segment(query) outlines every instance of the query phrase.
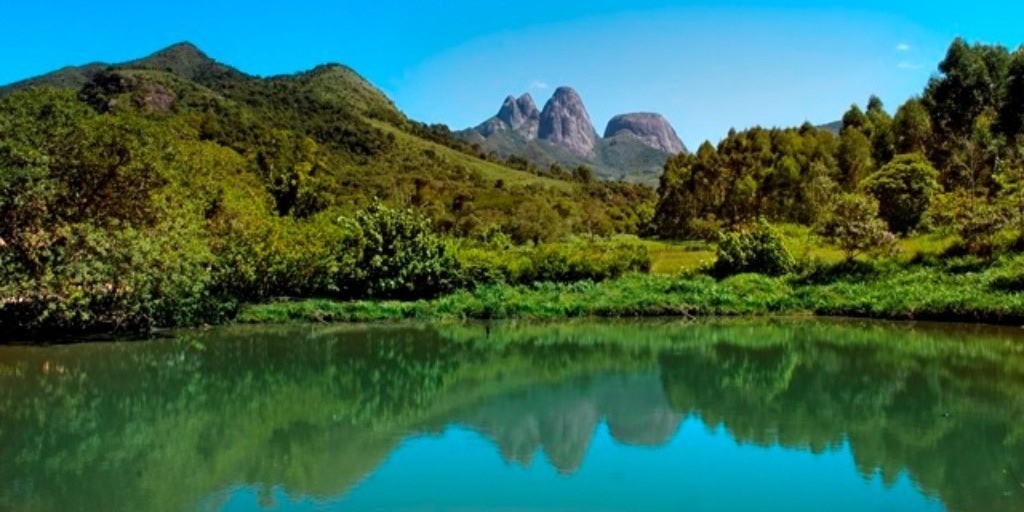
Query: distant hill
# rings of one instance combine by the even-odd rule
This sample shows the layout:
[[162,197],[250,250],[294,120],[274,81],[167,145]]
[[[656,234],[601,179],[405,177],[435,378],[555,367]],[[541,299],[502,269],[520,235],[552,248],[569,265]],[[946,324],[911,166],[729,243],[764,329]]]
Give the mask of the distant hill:
[[841,120],[817,126],[815,128],[827,131],[833,134],[838,136],[843,127],[843,123]]
[[688,151],[673,128],[662,115],[651,113],[635,113],[616,116],[609,122],[603,137],[599,136],[593,125],[580,95],[571,87],[559,87],[546,103],[543,110],[538,110],[531,96],[507,97],[496,115],[474,128],[459,132],[460,137],[502,157],[519,157],[540,168],[547,168],[553,165],[570,169],[583,166],[591,167],[599,178],[650,184],[656,184],[665,163],[670,156]]
[[[116,116],[140,114],[170,125],[183,123],[195,130],[201,141],[213,142],[237,153],[277,197],[279,214],[307,216],[327,208],[354,210],[377,198],[418,208],[444,229],[466,236],[497,226],[520,240],[552,237],[592,229],[595,211],[612,232],[636,231],[640,221],[639,205],[653,201],[653,190],[582,182],[568,174],[516,168],[455,136],[444,125],[426,125],[407,118],[387,96],[351,68],[338,64],[325,64],[303,73],[257,78],[215,60],[190,43],[179,43],[140,59],[115,64],[97,63],[68,68],[0,87],[0,97],[43,87],[74,90],[78,100],[98,111]],[[603,146],[594,154],[606,152],[621,160],[626,158]],[[512,140],[509,151],[519,146]],[[543,234],[534,228],[544,225]]]

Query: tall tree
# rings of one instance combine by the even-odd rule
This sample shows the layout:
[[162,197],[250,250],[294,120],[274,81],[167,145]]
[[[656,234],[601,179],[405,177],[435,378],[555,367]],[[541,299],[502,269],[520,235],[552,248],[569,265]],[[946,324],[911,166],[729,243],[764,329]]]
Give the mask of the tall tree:
[[1005,98],[1000,114],[1000,127],[1002,132],[1008,139],[1013,140],[1024,134],[1024,46],[1021,46],[1012,56],[1009,64]]
[[895,138],[893,130],[893,119],[885,110],[882,100],[876,96],[870,97],[866,114],[870,128],[870,136],[872,147],[872,156],[876,165],[881,166],[892,160],[895,149]]
[[902,105],[897,112],[893,122],[893,128],[895,147],[895,151],[901,154],[914,153],[925,154],[933,134],[931,120],[927,109],[919,98],[912,98]]
[[872,154],[872,146],[870,140],[860,129],[852,128],[844,128],[840,136],[837,158],[840,172],[839,182],[845,191],[854,191],[862,181],[873,169]]

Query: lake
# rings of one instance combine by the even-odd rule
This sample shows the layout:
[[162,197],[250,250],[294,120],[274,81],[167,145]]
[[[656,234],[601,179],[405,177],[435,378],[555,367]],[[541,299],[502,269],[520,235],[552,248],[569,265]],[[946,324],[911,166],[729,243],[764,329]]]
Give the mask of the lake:
[[232,327],[182,333],[157,341],[34,347],[0,346],[0,511],[477,511],[910,511],[999,512],[1024,510],[1024,333],[1019,329],[808,320],[738,320],[709,322],[589,322],[554,324]]

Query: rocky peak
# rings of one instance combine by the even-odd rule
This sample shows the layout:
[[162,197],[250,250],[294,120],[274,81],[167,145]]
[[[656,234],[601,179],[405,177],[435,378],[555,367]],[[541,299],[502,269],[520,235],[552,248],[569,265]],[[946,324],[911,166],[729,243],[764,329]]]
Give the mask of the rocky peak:
[[653,113],[630,113],[616,116],[609,121],[605,133],[605,139],[625,134],[635,137],[650,147],[674,154],[688,151],[685,146],[667,120],[659,114]]
[[534,101],[530,93],[525,93],[516,100],[516,102],[521,112],[528,117],[533,118],[539,118],[540,112]]
[[590,157],[595,154],[598,137],[580,95],[573,89],[568,87],[558,87],[553,96],[546,104],[540,115],[538,137],[578,155]]
[[477,130],[487,138],[497,132],[510,130],[529,139],[536,139],[538,131],[540,113],[531,96],[527,93],[518,98],[510,95],[505,100],[497,115],[479,126]]

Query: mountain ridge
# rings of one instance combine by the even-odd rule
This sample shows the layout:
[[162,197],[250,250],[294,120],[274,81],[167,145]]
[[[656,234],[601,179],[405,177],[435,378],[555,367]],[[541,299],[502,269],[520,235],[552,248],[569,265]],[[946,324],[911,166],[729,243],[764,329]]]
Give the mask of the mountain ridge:
[[562,86],[556,89],[537,118],[525,111],[517,102],[524,97],[533,102],[528,92],[518,99],[511,95],[507,97],[496,115],[476,126],[457,133],[463,139],[501,157],[517,157],[541,168],[553,167],[570,168],[585,166],[593,169],[599,178],[656,185],[665,163],[672,155],[688,151],[669,122],[658,113],[632,113],[616,115],[609,123],[602,138],[596,130],[580,94],[572,87]]

